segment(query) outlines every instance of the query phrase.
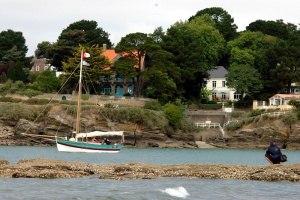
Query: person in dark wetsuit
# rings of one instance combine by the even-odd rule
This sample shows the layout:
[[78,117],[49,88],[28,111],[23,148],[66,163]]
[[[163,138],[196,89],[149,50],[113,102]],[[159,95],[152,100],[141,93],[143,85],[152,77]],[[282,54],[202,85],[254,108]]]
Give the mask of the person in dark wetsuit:
[[281,160],[281,153],[282,155],[280,148],[272,142],[270,142],[270,146],[268,148],[266,152],[265,157],[271,164],[280,164]]

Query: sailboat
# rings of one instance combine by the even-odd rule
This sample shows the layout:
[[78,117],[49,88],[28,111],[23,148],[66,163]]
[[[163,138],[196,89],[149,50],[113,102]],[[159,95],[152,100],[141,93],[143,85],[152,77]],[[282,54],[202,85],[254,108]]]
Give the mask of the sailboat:
[[[76,120],[75,137],[67,138],[63,138],[56,136],[55,139],[58,151],[67,152],[75,152],[98,153],[118,153],[123,148],[124,136],[124,131],[108,131],[110,132],[97,131],[82,133],[79,132],[80,126],[79,127],[80,121],[80,115],[82,87],[82,71],[84,59],[90,56],[88,53],[82,51],[81,54],[80,68],[79,83],[78,96],[77,109]],[[121,142],[113,144],[105,143],[96,143],[92,141],[93,138],[98,137],[107,137],[110,136],[121,136]]]

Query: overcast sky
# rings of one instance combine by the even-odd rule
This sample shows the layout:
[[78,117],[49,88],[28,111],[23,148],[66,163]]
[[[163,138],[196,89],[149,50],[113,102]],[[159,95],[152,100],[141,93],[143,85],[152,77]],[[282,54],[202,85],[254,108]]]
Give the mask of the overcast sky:
[[82,20],[93,20],[97,22],[99,27],[110,34],[110,39],[116,46],[120,39],[130,33],[140,32],[147,33],[152,33],[156,27],[162,26],[165,32],[173,23],[181,20],[184,21],[193,15],[195,15],[197,11],[212,7],[221,7],[231,15],[234,19],[239,31],[243,31],[248,24],[258,19],[267,20],[275,20],[280,19],[298,25],[300,22],[300,14],[299,10],[300,4],[300,0],[105,0],[8,0],[1,3],[0,10],[0,32],[10,29],[22,32],[29,50],[27,56],[33,55],[38,43],[43,41],[56,42],[60,33],[72,23]]

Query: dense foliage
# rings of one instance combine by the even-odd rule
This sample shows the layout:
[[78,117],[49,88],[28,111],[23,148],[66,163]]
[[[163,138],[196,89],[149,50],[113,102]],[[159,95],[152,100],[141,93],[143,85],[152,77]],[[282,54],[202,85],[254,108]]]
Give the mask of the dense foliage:
[[[207,97],[210,91],[203,90],[204,79],[208,78],[208,71],[217,65],[222,65],[228,69],[227,85],[235,89],[237,93],[246,95],[237,106],[244,104],[253,100],[266,100],[276,93],[291,93],[296,86],[292,84],[300,81],[300,31],[297,25],[285,22],[281,20],[271,21],[257,20],[249,24],[245,31],[237,32],[237,27],[232,16],[221,7],[213,7],[200,10],[187,20],[175,22],[165,31],[160,27],[156,28],[153,32],[148,34],[139,32],[126,34],[114,48],[120,57],[109,70],[105,67],[111,64],[104,58],[100,56],[102,52],[102,45],[106,44],[108,49],[114,47],[109,38],[109,33],[98,26],[97,22],[85,20],[75,22],[63,29],[56,42],[52,43],[44,41],[38,44],[34,55],[38,58],[47,58],[59,70],[64,70],[68,76],[74,71],[79,61],[79,54],[82,49],[91,52],[90,66],[85,68],[86,72],[90,77],[85,86],[88,94],[92,83],[98,91],[102,90],[101,82],[102,78],[114,74],[121,77],[125,80],[130,80],[134,85],[134,96],[143,96],[157,99],[161,105],[181,99],[185,102],[208,102]],[[38,76],[29,71],[32,65],[29,58],[25,57],[27,50],[23,33],[11,30],[0,32],[0,82],[5,83],[21,81],[24,85],[20,84],[14,85],[12,89],[7,88],[8,84],[0,87],[0,91],[2,95],[10,91],[12,92],[21,91],[33,96],[35,91],[49,92],[57,90],[55,79],[49,82],[51,74]],[[73,81],[69,86],[73,86],[77,77],[73,76]],[[73,91],[69,89],[64,92],[69,93]]]

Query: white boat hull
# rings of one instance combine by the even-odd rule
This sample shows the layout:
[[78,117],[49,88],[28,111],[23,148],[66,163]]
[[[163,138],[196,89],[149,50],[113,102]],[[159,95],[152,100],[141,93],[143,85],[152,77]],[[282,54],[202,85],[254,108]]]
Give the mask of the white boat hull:
[[57,138],[56,139],[56,143],[58,151],[65,152],[74,152],[79,153],[77,152],[90,153],[116,153],[120,152],[121,148],[123,148],[123,146],[119,144],[113,145],[105,145],[107,144],[102,145],[97,143],[92,144],[94,143],[78,142],[65,140]]

